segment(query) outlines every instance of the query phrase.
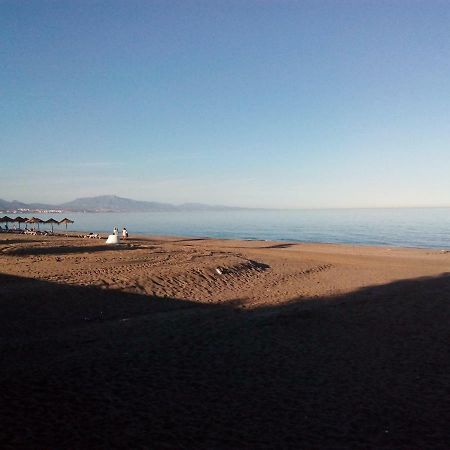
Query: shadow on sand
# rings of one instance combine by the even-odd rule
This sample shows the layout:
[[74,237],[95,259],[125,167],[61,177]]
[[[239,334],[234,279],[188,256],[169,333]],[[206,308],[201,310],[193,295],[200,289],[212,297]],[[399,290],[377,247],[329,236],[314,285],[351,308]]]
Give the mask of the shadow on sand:
[[279,244],[276,244],[265,247],[262,248],[271,249],[284,249],[289,248],[293,246],[299,245],[301,243],[283,243]]
[[29,238],[25,240],[22,238],[23,239],[18,239],[13,237],[11,238],[3,236],[0,235],[1,239],[0,240],[0,246],[5,246],[15,244],[34,243],[39,242],[39,243],[43,241],[43,239],[31,239]]
[[[104,252],[102,251],[133,250],[138,248],[128,243],[122,243],[118,245],[93,245],[71,246],[67,246],[63,245],[59,246],[51,245],[53,246],[23,246],[7,248],[3,250],[3,254],[7,256],[30,256],[49,255],[72,254],[87,253]],[[23,244],[25,241],[19,241]]]
[[144,447],[157,448],[352,448],[433,449],[446,448],[450,439],[449,423],[450,415],[450,274],[439,277],[403,281],[363,289],[336,298],[293,301],[288,305],[243,312],[238,301],[223,305],[207,305],[188,300],[152,297],[117,291],[57,284],[0,274],[0,326],[2,369],[0,376],[0,443],[1,447],[74,448]]

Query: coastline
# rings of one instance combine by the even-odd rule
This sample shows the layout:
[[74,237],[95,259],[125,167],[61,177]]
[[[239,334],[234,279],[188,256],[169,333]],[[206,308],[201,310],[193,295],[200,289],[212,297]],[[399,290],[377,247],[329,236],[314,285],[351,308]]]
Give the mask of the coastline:
[[450,309],[450,254],[434,249],[389,248],[348,245],[226,240],[151,236],[132,238],[120,246],[106,246],[103,240],[58,236],[26,236],[0,233],[0,332],[4,369],[0,375],[2,389],[0,442],[11,447],[123,447],[151,442],[157,447],[198,448],[441,448],[449,441],[447,392],[450,387],[448,348]]
[[[448,232],[450,225],[450,208],[434,209],[425,211],[421,210],[337,210],[291,211],[239,212],[153,213],[73,213],[68,217],[76,222],[67,228],[108,235],[116,224],[120,229],[125,225],[131,234],[165,236],[210,237],[220,239],[264,239],[269,241],[302,242],[324,242],[350,244],[354,243],[362,245],[429,248],[449,248]],[[55,232],[65,232],[64,226],[55,226]],[[50,219],[52,215],[43,215],[42,220]],[[52,217],[59,220],[64,217]]]

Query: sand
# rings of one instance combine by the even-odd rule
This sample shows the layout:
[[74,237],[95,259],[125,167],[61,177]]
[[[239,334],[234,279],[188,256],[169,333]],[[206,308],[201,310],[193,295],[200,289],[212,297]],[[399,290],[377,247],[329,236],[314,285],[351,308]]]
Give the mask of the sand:
[[439,250],[384,248],[354,246],[176,238],[134,238],[118,247],[104,246],[104,240],[0,234],[0,337],[1,341],[0,408],[0,447],[5,448],[108,448],[112,447],[198,449],[227,448],[346,448],[445,449],[450,443],[450,255]]

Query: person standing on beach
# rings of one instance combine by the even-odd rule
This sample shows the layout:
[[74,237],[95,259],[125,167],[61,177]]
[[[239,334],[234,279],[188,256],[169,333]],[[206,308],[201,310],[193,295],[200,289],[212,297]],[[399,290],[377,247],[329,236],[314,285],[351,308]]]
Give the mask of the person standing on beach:
[[118,236],[119,232],[118,233],[118,229],[116,225],[113,230],[113,234],[117,236]]
[[125,227],[123,227],[122,233],[122,237],[125,241],[128,237],[128,232]]

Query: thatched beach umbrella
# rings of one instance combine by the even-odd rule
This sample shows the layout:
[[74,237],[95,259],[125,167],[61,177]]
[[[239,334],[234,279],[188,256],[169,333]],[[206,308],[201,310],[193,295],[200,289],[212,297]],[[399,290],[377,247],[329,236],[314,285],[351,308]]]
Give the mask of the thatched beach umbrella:
[[52,218],[51,218],[47,220],[43,223],[50,224],[51,224],[52,234],[53,232],[53,226],[54,224],[58,224],[59,226],[59,222],[56,220]]
[[34,217],[33,217],[31,218],[27,220],[26,219],[26,223],[30,223],[33,224],[37,223],[38,227],[39,230],[39,225],[40,223],[44,223],[45,222],[41,219]]
[[0,222],[5,223],[9,223],[14,222],[14,219],[11,218],[7,216],[4,216],[0,218]]
[[65,224],[66,226],[66,231],[67,229],[67,224],[71,224],[75,222],[67,218],[65,218],[60,221],[59,220],[59,224]]
[[19,228],[20,230],[20,225],[21,223],[25,223],[27,219],[23,218],[19,216],[18,216],[14,219],[14,223],[15,222],[19,224]]

